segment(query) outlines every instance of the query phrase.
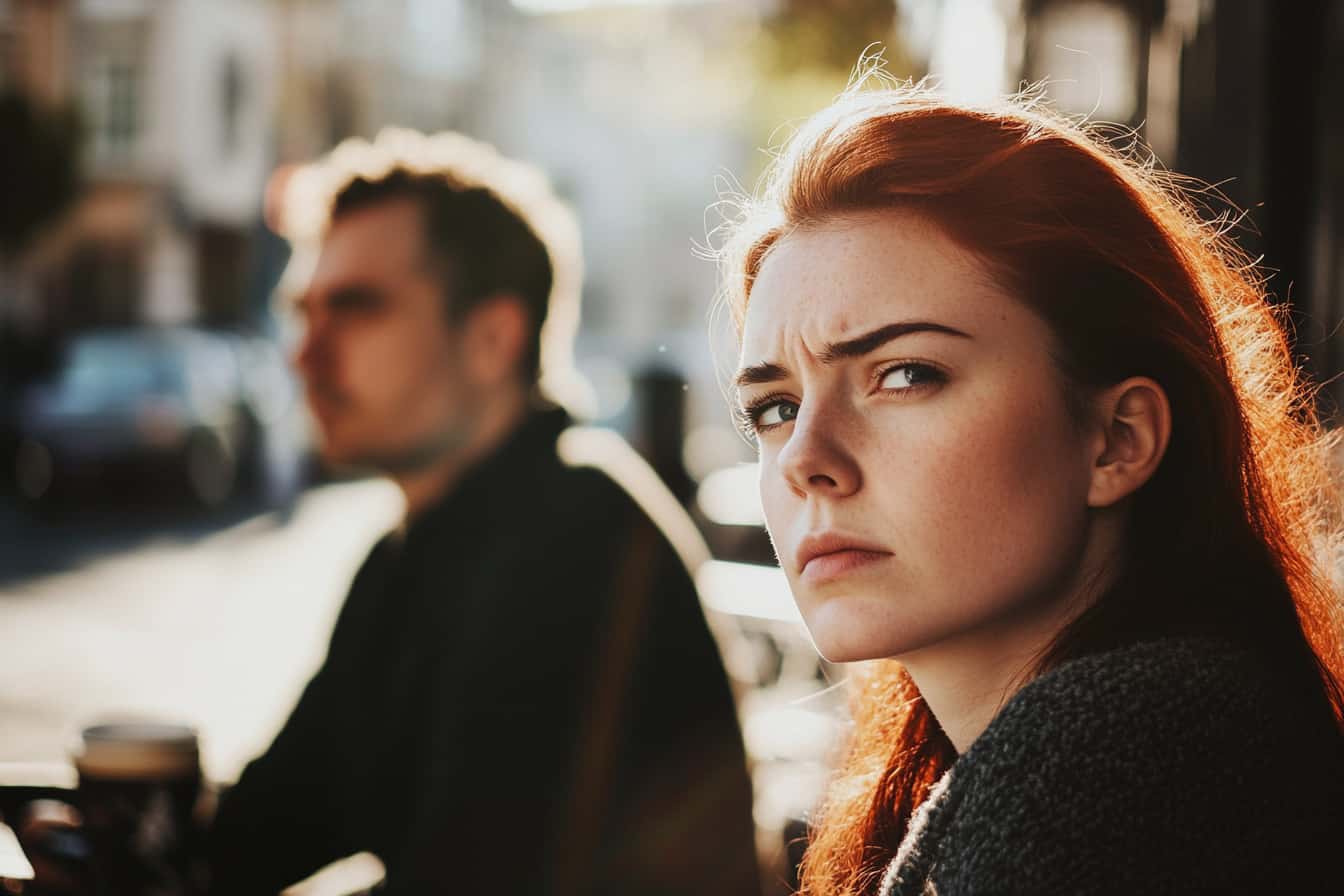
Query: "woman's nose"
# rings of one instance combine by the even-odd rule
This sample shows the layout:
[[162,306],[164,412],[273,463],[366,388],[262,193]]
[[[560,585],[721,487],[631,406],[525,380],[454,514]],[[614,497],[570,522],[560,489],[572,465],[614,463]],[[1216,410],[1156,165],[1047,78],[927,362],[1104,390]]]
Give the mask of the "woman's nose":
[[854,493],[861,483],[860,470],[854,458],[845,448],[842,423],[835,415],[811,412],[801,407],[787,441],[777,457],[778,468],[791,489],[801,497],[812,495],[838,498]]

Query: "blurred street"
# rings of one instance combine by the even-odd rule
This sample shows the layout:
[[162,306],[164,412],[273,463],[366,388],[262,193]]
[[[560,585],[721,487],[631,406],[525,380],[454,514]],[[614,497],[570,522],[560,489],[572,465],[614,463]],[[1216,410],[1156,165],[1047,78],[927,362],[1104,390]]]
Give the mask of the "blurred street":
[[345,589],[372,542],[395,522],[401,497],[384,481],[327,485],[306,492],[283,514],[245,505],[204,517],[182,508],[89,511],[37,521],[9,503],[0,503],[0,718],[4,719],[0,761],[60,760],[81,724],[113,714],[149,714],[188,721],[200,727],[207,775],[232,780],[244,762],[266,746],[321,658]]
[[[696,581],[733,685],[754,788],[754,823],[771,895],[796,892],[802,818],[818,803],[848,721],[844,667],[821,660],[803,624],[765,528],[756,450],[729,413],[739,341],[715,262],[730,224],[795,126],[828,103],[879,53],[893,81],[929,79],[950,100],[975,105],[1027,87],[1032,101],[1093,126],[1124,155],[1189,178],[1200,208],[1271,276],[1264,288],[1290,319],[1297,358],[1321,388],[1321,412],[1332,427],[1344,418],[1344,0],[843,0],[0,0],[0,540],[0,763],[61,763],[84,725],[125,717],[187,722],[199,730],[205,775],[226,783],[269,744],[325,653],[336,614],[369,547],[402,516],[403,495],[387,480],[310,483],[333,440],[316,406],[332,396],[356,417],[367,408],[340,370],[392,375],[417,352],[414,337],[384,363],[343,364],[338,352],[302,351],[321,323],[313,277],[334,187],[319,171],[375,176],[405,152],[418,172],[463,137],[535,166],[578,224],[574,264],[547,281],[582,307],[581,317],[547,310],[550,330],[578,329],[558,359],[564,396],[591,423],[624,436],[691,512],[712,554]],[[401,276],[380,292],[365,263],[353,289],[333,290],[364,325],[397,306]],[[409,239],[377,229],[368,258],[393,258]],[[458,709],[427,704],[401,719],[409,740],[422,717]],[[439,289],[455,307],[459,273]],[[367,431],[390,440],[380,415]],[[505,648],[500,662],[531,661]]]

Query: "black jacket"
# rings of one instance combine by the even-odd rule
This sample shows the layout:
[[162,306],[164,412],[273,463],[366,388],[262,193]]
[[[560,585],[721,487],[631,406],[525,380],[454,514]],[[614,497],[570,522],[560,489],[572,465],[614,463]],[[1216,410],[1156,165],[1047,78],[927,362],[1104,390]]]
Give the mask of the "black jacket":
[[[212,832],[213,889],[220,894],[272,894],[337,858],[367,849],[384,859],[389,893],[551,893],[554,869],[568,861],[587,893],[698,894],[757,892],[750,786],[731,692],[687,570],[631,497],[601,470],[562,462],[555,446],[569,419],[559,410],[535,412],[497,453],[470,473],[445,500],[416,519],[406,533],[381,540],[357,575],[333,633],[328,656],[270,749],[248,766],[222,800]],[[601,796],[592,837],[573,838],[576,743],[590,743],[592,709],[610,648],[613,602],[619,565],[640,529],[651,531],[640,577],[650,588],[634,653],[619,689],[617,733],[597,789],[579,788]],[[574,856],[575,841],[594,844]]]
[[882,896],[1020,894],[1188,894],[1344,892],[1344,867],[1337,858],[1343,842],[1344,776],[1338,735],[1310,702],[1283,684],[1254,652],[1217,639],[1183,638],[1153,641],[1069,662],[1021,689],[939,783],[916,815],[880,890]]

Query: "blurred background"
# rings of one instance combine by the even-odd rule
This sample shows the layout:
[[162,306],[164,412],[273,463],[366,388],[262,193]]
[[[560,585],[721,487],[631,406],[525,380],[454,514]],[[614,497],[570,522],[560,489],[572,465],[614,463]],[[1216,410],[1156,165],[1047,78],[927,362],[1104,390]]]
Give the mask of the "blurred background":
[[1321,399],[1333,420],[1344,344],[1344,2],[1241,0],[119,0],[0,0],[0,762],[59,760],[78,725],[113,714],[171,715],[201,727],[207,773],[227,781],[270,740],[321,656],[339,603],[364,552],[400,513],[396,490],[380,481],[330,481],[313,462],[309,424],[287,359],[295,325],[275,297],[289,248],[267,225],[267,192],[289,166],[388,125],[461,131],[544,168],[581,218],[587,272],[578,359],[597,396],[597,421],[629,436],[694,512],[718,558],[701,576],[742,700],[764,854],[781,869],[785,827],[815,800],[837,732],[840,672],[820,664],[800,627],[760,524],[750,447],[736,434],[718,383],[734,358],[729,324],[712,315],[716,269],[696,254],[717,221],[713,205],[722,189],[750,188],[789,127],[839,92],[864,47],[881,41],[893,75],[936,78],[953,97],[984,98],[1042,80],[1059,109],[1136,129],[1164,165],[1216,186],[1202,194],[1211,215],[1249,212],[1237,229],[1242,245],[1271,271],[1273,300],[1289,305],[1303,362],[1328,386]]

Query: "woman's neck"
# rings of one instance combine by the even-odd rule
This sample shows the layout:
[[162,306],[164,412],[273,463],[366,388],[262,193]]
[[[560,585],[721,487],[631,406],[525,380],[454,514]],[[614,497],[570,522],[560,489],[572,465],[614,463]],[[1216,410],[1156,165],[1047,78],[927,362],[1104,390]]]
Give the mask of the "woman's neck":
[[899,656],[928,707],[959,754],[964,753],[991,722],[1000,709],[1037,671],[1037,664],[1063,629],[1082,613],[1110,583],[1121,540],[1119,527],[1106,520],[1096,522],[1074,576],[1064,586],[992,623]]
[[1044,627],[1033,637],[1004,637],[1001,632],[986,638],[963,638],[956,644],[943,643],[900,657],[925,702],[958,753],[963,754],[987,727],[1004,704],[1032,675],[1036,662],[1059,628]]

